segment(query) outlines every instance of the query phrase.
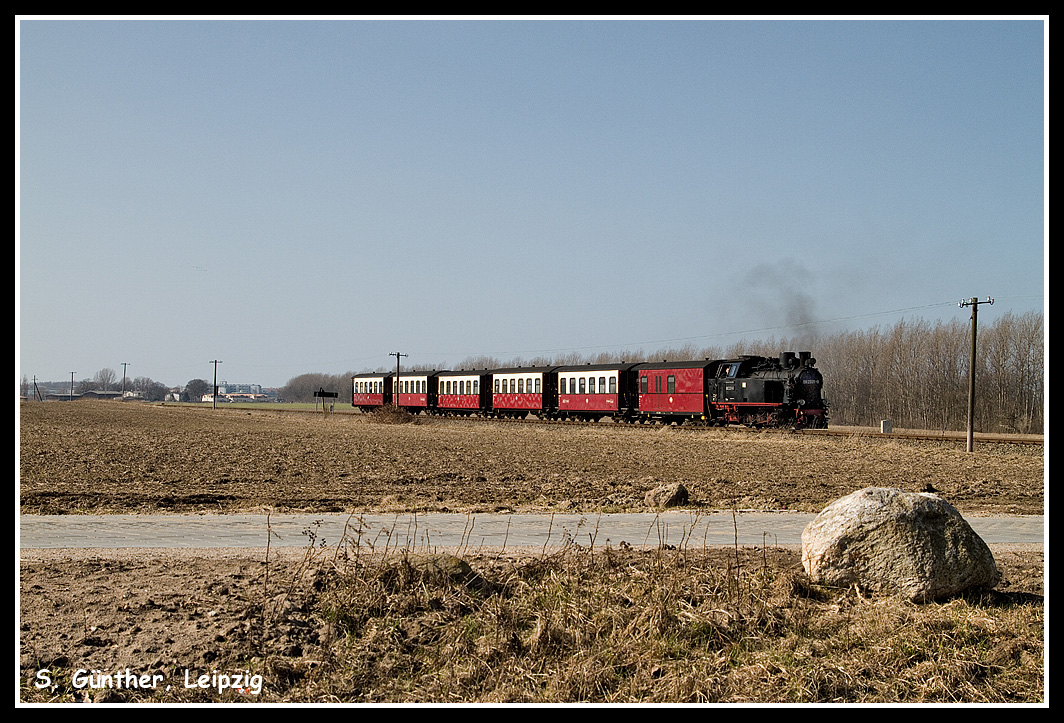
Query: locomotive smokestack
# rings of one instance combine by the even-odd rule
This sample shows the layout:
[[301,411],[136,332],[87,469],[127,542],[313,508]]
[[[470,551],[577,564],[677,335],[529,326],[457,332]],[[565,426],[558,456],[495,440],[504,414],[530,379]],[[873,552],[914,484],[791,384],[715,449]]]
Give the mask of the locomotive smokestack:
[[811,357],[811,352],[807,351],[799,352],[799,356],[801,363],[801,365],[806,366],[811,365],[816,361]]
[[780,363],[781,367],[785,369],[789,368],[794,365],[795,354],[792,352],[782,352],[780,355]]

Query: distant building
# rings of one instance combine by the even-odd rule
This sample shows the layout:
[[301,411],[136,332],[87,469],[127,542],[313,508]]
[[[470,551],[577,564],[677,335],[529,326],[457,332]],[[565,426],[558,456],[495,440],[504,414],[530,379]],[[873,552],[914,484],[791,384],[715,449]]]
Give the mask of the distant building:
[[122,399],[122,391],[109,391],[91,390],[75,396],[76,398],[85,399]]
[[218,386],[218,392],[220,395],[225,394],[235,394],[262,395],[262,390],[261,385],[255,384],[238,384],[222,381]]
[[[272,400],[267,394],[238,393],[222,393],[220,385],[219,387],[219,393],[217,397],[217,403],[252,402],[263,402]],[[208,393],[203,395],[201,399],[202,402],[213,403],[215,399],[213,394]]]

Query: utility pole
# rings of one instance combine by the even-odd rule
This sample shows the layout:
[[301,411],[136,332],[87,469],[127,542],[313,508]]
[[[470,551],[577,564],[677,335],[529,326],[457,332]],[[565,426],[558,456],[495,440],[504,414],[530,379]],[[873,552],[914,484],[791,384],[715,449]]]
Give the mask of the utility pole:
[[962,308],[968,306],[972,306],[971,323],[971,351],[967,424],[967,440],[966,451],[971,453],[974,449],[974,420],[976,387],[975,383],[977,348],[977,316],[979,304],[993,304],[993,298],[988,298],[982,301],[974,297],[967,301],[961,300],[958,306]]
[[400,370],[400,358],[409,356],[406,354],[402,354],[399,352],[390,353],[390,355],[396,357],[396,376],[395,383],[393,387],[393,406],[398,407],[399,382]]
[[122,363],[123,368],[122,391],[122,396],[124,400],[124,395],[126,388],[126,367],[130,364],[126,363]]
[[71,381],[70,390],[69,401],[73,401],[74,387],[74,378],[75,372],[71,371]]
[[216,409],[217,393],[218,389],[217,380],[217,365],[222,362],[218,360],[212,360],[211,362],[214,366],[214,377],[212,395],[212,409]]

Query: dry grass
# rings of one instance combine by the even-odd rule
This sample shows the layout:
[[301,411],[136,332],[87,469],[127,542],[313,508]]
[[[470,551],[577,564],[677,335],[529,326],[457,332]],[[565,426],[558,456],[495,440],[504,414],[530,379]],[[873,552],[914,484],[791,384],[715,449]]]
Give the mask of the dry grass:
[[[813,585],[802,571],[795,549],[737,547],[650,549],[568,546],[558,551],[505,556],[481,553],[452,555],[373,549],[358,537],[355,524],[342,544],[324,548],[311,533],[301,557],[274,557],[211,581],[201,593],[182,582],[171,597],[157,588],[149,609],[130,599],[131,609],[169,610],[174,622],[158,621],[173,636],[185,629],[187,651],[168,664],[157,650],[140,660],[132,647],[119,665],[179,678],[178,662],[199,659],[202,670],[246,670],[263,676],[262,693],[252,696],[210,690],[96,691],[97,700],[108,702],[439,703],[1039,703],[1045,701],[1044,605],[1040,592],[996,590],[926,605]],[[70,686],[42,693],[32,687],[34,667],[87,666],[83,659],[52,655],[47,663],[23,660],[22,700],[26,702],[82,700]],[[118,588],[124,574],[136,575],[135,565],[126,561],[103,570],[109,585]],[[210,609],[228,610],[217,631],[204,630],[202,644],[193,644]],[[102,625],[97,636],[124,639],[120,626]],[[99,604],[114,606],[113,591]],[[43,593],[51,599],[60,595],[46,586]],[[57,677],[69,679],[69,671],[53,670]],[[93,619],[85,598],[85,621]]]
[[996,593],[919,606],[895,598],[867,599],[854,591],[819,588],[809,583],[792,551],[777,549],[598,550],[571,546],[559,552],[522,559],[488,557],[429,565],[420,556],[349,556],[332,571],[315,604],[335,637],[321,665],[279,696],[290,701],[423,702],[667,702],[671,703],[950,702],[982,703],[1039,702],[1043,695],[1043,610],[1040,597]]

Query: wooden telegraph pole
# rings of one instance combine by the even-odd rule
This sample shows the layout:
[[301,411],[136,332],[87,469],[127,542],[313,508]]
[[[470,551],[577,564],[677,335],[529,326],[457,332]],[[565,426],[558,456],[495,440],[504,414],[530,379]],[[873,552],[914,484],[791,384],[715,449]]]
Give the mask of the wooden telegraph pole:
[[400,371],[400,358],[409,356],[407,354],[403,354],[399,352],[390,353],[390,355],[396,357],[396,374],[395,383],[393,386],[393,405],[391,406],[398,408],[399,381]]
[[967,422],[967,440],[966,451],[971,453],[974,449],[974,421],[976,385],[975,387],[977,344],[977,316],[979,304],[993,304],[993,298],[988,298],[982,301],[974,297],[967,301],[961,300],[958,306],[962,308],[968,306],[972,306],[971,323],[971,353],[969,383],[969,392]]
[[216,409],[217,395],[218,391],[217,378],[217,365],[222,362],[218,360],[212,360],[211,362],[214,366],[214,375],[212,395],[212,409]]

